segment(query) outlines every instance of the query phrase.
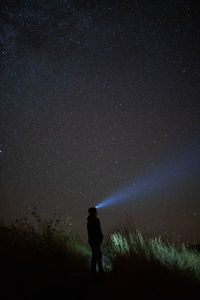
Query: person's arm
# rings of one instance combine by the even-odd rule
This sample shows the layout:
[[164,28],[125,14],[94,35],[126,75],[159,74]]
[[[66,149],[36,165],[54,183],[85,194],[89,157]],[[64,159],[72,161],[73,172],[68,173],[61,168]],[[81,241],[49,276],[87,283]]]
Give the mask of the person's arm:
[[98,229],[99,235],[101,238],[103,242],[103,235],[101,227],[100,221],[98,218]]

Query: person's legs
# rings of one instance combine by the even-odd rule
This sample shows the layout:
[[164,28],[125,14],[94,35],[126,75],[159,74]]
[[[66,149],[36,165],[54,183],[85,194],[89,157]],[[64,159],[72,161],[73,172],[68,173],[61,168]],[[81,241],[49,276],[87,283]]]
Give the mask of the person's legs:
[[95,247],[93,245],[92,249],[92,253],[91,266],[91,274],[92,280],[96,280],[96,274],[97,276],[96,272],[96,268],[97,256]]
[[97,277],[96,264],[98,264],[99,275],[102,277],[104,272],[102,262],[102,255],[101,250],[99,245],[93,245],[92,248],[92,253],[91,268],[91,272],[92,280],[95,281],[96,281]]
[[101,247],[98,247],[97,252],[97,259],[98,267],[100,275],[103,275],[104,272],[102,262],[102,254],[100,248]]

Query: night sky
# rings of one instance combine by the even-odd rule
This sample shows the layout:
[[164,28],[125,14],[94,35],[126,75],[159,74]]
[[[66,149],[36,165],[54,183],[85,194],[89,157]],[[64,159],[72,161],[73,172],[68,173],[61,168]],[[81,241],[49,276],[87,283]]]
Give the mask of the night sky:
[[[6,223],[23,216],[29,217],[34,205],[42,217],[48,217],[55,213],[61,216],[70,216],[74,228],[86,236],[86,219],[88,207],[95,205],[124,188],[130,182],[140,182],[140,178],[150,178],[146,174],[154,174],[149,184],[156,180],[156,172],[168,172],[167,166],[179,161],[178,167],[174,168],[174,180],[160,189],[156,188],[148,192],[148,180],[146,181],[147,191],[136,197],[105,207],[99,208],[99,215],[105,235],[129,218],[133,219],[138,229],[149,234],[160,234],[165,237],[179,237],[192,242],[200,242],[200,140],[200,38],[198,20],[200,12],[195,1],[178,0],[152,1],[95,1],[49,0],[21,1],[1,0],[0,5],[0,153],[1,179],[0,221]],[[187,173],[179,181],[181,167]]]

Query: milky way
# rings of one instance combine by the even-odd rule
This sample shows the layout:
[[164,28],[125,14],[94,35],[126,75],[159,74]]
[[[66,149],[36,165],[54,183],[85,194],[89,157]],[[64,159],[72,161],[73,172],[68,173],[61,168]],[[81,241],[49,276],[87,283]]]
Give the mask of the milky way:
[[[119,190],[139,174],[143,175],[146,169],[157,170],[161,161],[172,161],[175,154],[193,151],[198,165],[200,148],[200,127],[199,80],[200,76],[199,55],[200,51],[198,23],[199,11],[192,1],[56,1],[5,1],[0,1],[0,72],[1,136],[0,145],[1,182],[0,216],[3,223],[21,216],[28,216],[35,205],[42,216],[48,217],[55,212],[62,216],[67,215],[72,217],[73,226],[85,234],[85,226],[87,209]],[[198,229],[200,225],[200,172],[194,173],[188,169],[187,182],[154,195],[152,194],[99,211],[104,232],[108,232],[125,220],[127,215],[131,216],[139,229],[168,236],[179,235],[189,240],[200,239]]]

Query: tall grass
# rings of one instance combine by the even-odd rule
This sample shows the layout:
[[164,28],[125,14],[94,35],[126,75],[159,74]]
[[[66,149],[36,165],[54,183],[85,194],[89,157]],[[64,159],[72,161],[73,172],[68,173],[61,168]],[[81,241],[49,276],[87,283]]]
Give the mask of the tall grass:
[[81,286],[86,281],[89,276],[88,251],[87,245],[83,242],[78,233],[73,231],[69,218],[59,218],[55,215],[50,219],[45,220],[39,217],[35,210],[32,213],[32,219],[29,220],[25,218],[20,220],[16,220],[13,224],[8,227],[0,226],[0,262],[1,268],[0,281],[2,286],[1,295],[5,294],[5,299],[54,299],[61,298],[64,291],[68,293],[73,293],[76,295],[79,290],[74,288],[77,284]]
[[53,268],[52,270],[56,268],[59,271],[64,271],[66,269],[71,272],[77,273],[78,271],[85,272],[88,268],[88,248],[77,232],[72,231],[72,225],[68,217],[63,218],[59,218],[55,215],[49,219],[42,219],[33,209],[32,216],[32,221],[25,218],[16,221],[8,227],[0,227],[0,249],[3,254],[7,256],[13,257],[18,261],[33,265],[48,266],[49,269]]
[[163,299],[163,293],[168,298],[173,296],[173,300],[184,296],[191,297],[191,293],[199,292],[200,272],[200,254],[195,250],[189,249],[182,243],[175,244],[164,241],[160,237],[150,238],[142,234],[134,228],[123,228],[109,235],[105,240],[102,247],[104,268],[107,274],[103,290],[97,286],[92,288],[93,293],[89,284],[91,251],[87,244],[80,237],[78,233],[73,232],[70,218],[59,218],[55,215],[50,219],[44,220],[37,215],[36,211],[32,211],[33,223],[26,219],[18,220],[9,228],[0,227],[0,257],[1,269],[0,280],[6,291],[10,291],[10,299],[22,299],[25,294],[25,299],[61,298],[64,291],[78,297],[80,289],[83,296],[92,299],[95,293],[96,300],[105,297],[109,299],[120,299],[128,297],[131,293],[136,299],[145,299],[151,296],[155,299]]
[[161,236],[152,238],[146,237],[138,231],[134,229],[130,230],[125,229],[111,234],[110,237],[110,241],[107,246],[107,252],[109,257],[109,261],[110,265],[115,266],[117,260],[121,257],[125,257],[134,256],[140,258],[142,258],[148,262],[156,262],[172,271],[176,270],[200,280],[200,254],[197,250],[193,249],[189,249],[184,243],[180,243],[176,244],[174,242],[162,241]]
[[[59,256],[66,259],[70,257],[71,262],[79,264],[82,259],[89,268],[91,254],[91,250],[87,244],[80,237],[78,233],[73,231],[71,221],[69,217],[59,218],[55,215],[49,219],[42,219],[34,209],[32,213],[33,222],[28,221],[28,219],[17,220],[8,228],[0,227],[1,239],[1,244],[6,248],[8,252],[17,252],[23,256],[30,256],[30,253],[39,253],[46,256],[59,254]],[[121,229],[109,235],[102,248],[103,252],[103,262],[105,271],[110,271],[116,268],[116,263],[121,258],[126,258],[133,256],[137,259],[141,259],[147,262],[157,262],[170,270],[178,270],[195,278],[200,281],[200,254],[196,249],[191,249],[184,244],[179,242],[175,244],[174,242],[162,241],[161,236],[152,238],[147,237],[137,230],[132,226]]]

